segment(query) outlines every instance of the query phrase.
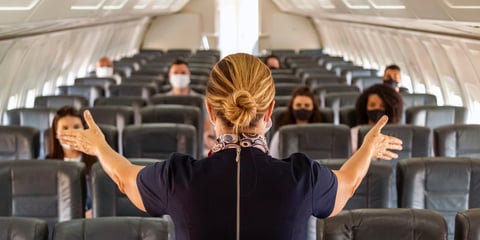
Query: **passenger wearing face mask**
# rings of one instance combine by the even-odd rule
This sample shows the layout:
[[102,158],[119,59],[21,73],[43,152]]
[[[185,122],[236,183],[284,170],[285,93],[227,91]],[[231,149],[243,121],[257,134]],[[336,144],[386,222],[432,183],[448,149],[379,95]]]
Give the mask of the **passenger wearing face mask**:
[[[171,64],[169,71],[169,80],[171,87],[172,87],[170,91],[165,94],[169,95],[202,95],[190,89],[190,77],[191,75],[188,64],[185,60],[177,59]],[[203,138],[204,146],[204,155],[206,155],[210,149],[214,146],[215,142],[215,134],[212,126],[209,121],[206,109],[202,109],[202,112],[204,112],[204,134]]]
[[358,139],[358,130],[361,125],[374,125],[383,115],[387,115],[389,119],[388,124],[396,124],[400,122],[403,112],[403,100],[400,94],[391,87],[384,84],[376,84],[364,90],[362,94],[357,99],[355,107],[356,109],[356,116],[357,126],[351,129],[352,148],[352,152],[357,151]]
[[[299,87],[293,92],[292,97],[288,105],[287,110],[281,118],[277,128],[279,128],[285,125],[294,124],[301,124],[316,123],[321,122],[321,117],[319,109],[318,101],[316,95],[307,87]],[[277,130],[273,136],[270,145],[270,153],[272,157],[278,158],[280,150],[279,147],[279,134]]]
[[90,171],[93,164],[97,161],[96,157],[90,155],[84,154],[81,152],[73,149],[73,147],[65,144],[61,144],[58,139],[58,133],[63,130],[82,129],[86,129],[86,124],[81,113],[72,107],[70,106],[64,106],[57,111],[51,126],[49,138],[49,154],[47,155],[47,159],[68,161],[77,162],[82,162],[85,164],[87,176],[87,196],[85,210],[85,217],[91,217],[91,210],[92,206],[90,186]]
[[400,92],[399,84],[401,83],[401,70],[399,66],[394,64],[390,65],[385,68],[384,75],[382,78],[383,85],[384,84],[390,86],[396,90],[398,92]]
[[98,61],[97,60],[95,73],[96,77],[103,78],[114,78],[118,85],[122,81],[120,76],[114,73],[113,62],[107,57],[102,57]]

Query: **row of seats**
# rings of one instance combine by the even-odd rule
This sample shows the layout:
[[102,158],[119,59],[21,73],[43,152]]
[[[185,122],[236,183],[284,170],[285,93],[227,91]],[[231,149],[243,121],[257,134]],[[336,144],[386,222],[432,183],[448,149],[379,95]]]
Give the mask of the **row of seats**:
[[[30,161],[8,161],[0,162],[0,193],[3,200],[0,204],[0,216],[36,217],[46,220],[51,228],[55,223],[83,217],[84,183],[83,164],[68,162],[49,160],[42,161],[32,160]],[[455,227],[455,216],[458,211],[480,207],[480,159],[474,158],[414,158],[401,160],[397,169],[398,208],[428,209],[437,211],[445,217],[450,235],[453,235]],[[393,176],[392,168],[383,162],[373,162],[366,176],[352,198],[347,204],[345,210],[349,210],[361,208],[383,208],[396,207],[391,205],[392,196],[389,192]],[[146,216],[131,204],[97,163],[93,168],[91,173],[92,181],[93,216],[97,217],[116,216]],[[337,169],[343,162],[339,160],[321,160],[320,162],[330,168]],[[144,165],[149,164],[159,160],[142,160],[132,159],[132,163]]]

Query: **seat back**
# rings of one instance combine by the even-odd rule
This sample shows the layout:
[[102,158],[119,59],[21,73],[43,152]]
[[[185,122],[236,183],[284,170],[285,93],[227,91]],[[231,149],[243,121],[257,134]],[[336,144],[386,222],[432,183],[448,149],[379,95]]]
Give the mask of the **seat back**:
[[75,85],[81,85],[98,86],[102,87],[104,89],[109,89],[107,88],[111,85],[115,85],[116,84],[116,80],[113,78],[108,78],[90,77],[86,77],[84,78],[76,78],[74,82]]
[[[199,146],[203,146],[204,120],[204,118],[201,111],[198,107],[194,106],[175,105],[169,104],[165,104],[161,105],[154,105],[148,106],[142,109],[141,112],[142,123],[179,123],[188,124],[194,126],[197,132],[197,142]],[[198,147],[198,157],[203,155],[203,147]]]
[[332,109],[334,113],[334,123],[339,125],[340,121],[340,110],[342,107],[349,106],[355,106],[356,99],[357,99],[360,94],[359,92],[343,92],[341,93],[329,93],[325,94],[324,100],[322,103],[322,107],[327,107]]
[[6,161],[0,162],[0,189],[2,189],[0,199],[0,216],[34,217],[46,220],[51,232],[55,223],[84,217],[85,193],[85,185],[84,164],[77,162],[66,162],[62,160],[26,160],[24,161]]
[[152,97],[150,102],[154,105],[165,104],[171,104],[182,105],[195,106],[202,110],[202,114],[206,114],[205,112],[204,97],[200,95],[173,95],[161,94],[157,94]]
[[79,109],[83,107],[88,106],[88,101],[85,97],[81,96],[75,96],[57,95],[54,95],[50,96],[37,96],[35,99],[34,103],[34,107],[53,108],[60,108],[66,105],[71,106],[77,109]]
[[382,240],[386,239],[393,240],[413,239],[420,240],[447,240],[447,227],[445,221],[441,215],[436,212],[422,209],[359,209],[344,211],[333,217],[321,220],[317,220],[317,240],[339,240],[343,239],[362,240]]
[[157,218],[122,217],[104,217],[106,218],[84,219],[80,219],[59,223],[55,228],[54,240],[85,240],[83,239],[96,240],[110,239],[123,240],[133,239],[142,240],[169,240],[169,228],[168,224],[165,220]]
[[156,91],[154,86],[142,84],[123,84],[119,85],[113,85],[109,86],[109,96],[126,96],[137,97],[141,97],[147,101],[149,101],[150,97],[155,94]]
[[463,211],[457,213],[455,219],[455,229],[454,240],[480,240],[480,228],[477,227],[480,226],[480,211],[479,207],[474,209],[471,209]]
[[329,93],[351,92],[355,92],[359,93],[360,91],[358,87],[349,85],[337,84],[331,84],[327,85],[321,85],[313,89],[315,90],[312,91],[318,95],[320,102],[324,102],[325,100],[325,95]]
[[402,94],[402,97],[404,105],[404,109],[408,109],[409,107],[418,106],[437,106],[437,100],[436,96],[432,94],[420,93],[413,93],[411,94]]
[[[344,208],[345,210],[365,208],[395,208],[391,191],[393,191],[394,181],[394,174],[391,165],[382,161],[373,161],[370,166],[366,175],[350,200],[349,200]],[[331,169],[338,170],[347,159],[326,159],[324,160],[316,160],[321,164]]]
[[146,100],[141,97],[119,96],[117,97],[97,98],[94,104],[96,106],[126,106],[131,107],[133,108],[134,116],[134,121],[137,125],[141,123],[141,117],[140,110],[145,106],[147,106],[147,100]]
[[350,127],[354,127],[357,125],[356,114],[356,110],[354,106],[344,106],[339,108],[339,122],[340,124],[344,124]]
[[40,142],[40,134],[39,130],[31,127],[15,126],[0,126],[0,160],[21,160],[38,158],[39,154]]
[[467,117],[467,110],[465,107],[449,106],[415,106],[407,109],[406,112],[406,123],[411,124],[433,128],[435,128],[443,125],[460,124],[465,124]]
[[[120,192],[117,186],[105,172],[99,163],[95,163],[92,168],[91,172],[92,184],[92,189],[93,217],[126,216],[133,216],[146,217],[150,215],[136,208],[124,193]],[[157,159],[129,159],[133,164],[145,166],[160,161]]]
[[295,83],[277,83],[279,84],[275,84],[275,95],[278,96],[291,96],[292,94],[298,87],[302,86],[301,84]]
[[450,235],[453,235],[455,214],[459,211],[471,208],[476,208],[480,207],[480,159],[474,158],[450,158],[438,157],[436,158],[415,158],[400,160],[397,166],[397,183],[399,207],[406,208],[415,208],[436,210],[444,215],[448,223]]
[[350,129],[346,126],[321,123],[310,123],[312,124],[296,125],[290,125],[284,126],[279,129],[279,140],[280,158],[287,158],[291,153],[302,152],[314,159],[331,158],[348,158],[351,154],[351,144]]
[[[388,124],[382,129],[382,133],[386,135],[396,137],[402,140],[403,144],[403,149],[399,151],[393,150],[392,151],[398,154],[399,158],[388,161],[394,168],[399,160],[407,158],[418,157],[427,157],[432,156],[432,138],[431,129],[426,127],[410,125]],[[365,136],[371,128],[372,126],[365,125],[359,128],[358,139],[358,146],[362,146],[361,145]]]
[[435,156],[452,157],[480,157],[480,146],[477,141],[480,139],[480,125],[476,124],[467,125],[465,124],[457,124],[455,125],[450,125],[438,127],[434,129],[434,148]]
[[359,77],[355,78],[356,77],[352,78],[352,83],[350,84],[356,86],[362,91],[376,84],[381,84],[382,82],[382,81],[381,77]]
[[186,124],[164,123],[148,123],[150,124],[131,125],[126,127],[123,132],[123,155],[130,158],[147,158],[166,159],[173,152],[178,152],[191,155],[196,159],[197,151],[197,133],[194,126]]
[[48,228],[47,223],[43,220],[34,218],[14,217],[0,217],[0,239],[5,240],[14,240],[18,239],[25,240],[48,240]]
[[62,95],[70,95],[81,96],[85,97],[88,101],[88,104],[84,106],[93,106],[96,98],[103,97],[107,94],[104,92],[106,91],[104,87],[99,86],[95,85],[69,85],[67,86],[59,86],[57,89],[57,94]]

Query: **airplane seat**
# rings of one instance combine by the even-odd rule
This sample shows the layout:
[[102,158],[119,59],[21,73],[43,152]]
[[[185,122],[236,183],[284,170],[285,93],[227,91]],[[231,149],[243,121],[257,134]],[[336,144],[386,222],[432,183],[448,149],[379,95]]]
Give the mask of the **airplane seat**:
[[351,86],[356,86],[362,91],[376,84],[381,84],[382,82],[382,78],[380,77],[375,77],[371,76],[373,77],[356,77],[352,78]]
[[158,240],[169,240],[169,226],[167,221],[162,219],[156,218],[124,217],[103,217],[105,218],[81,219],[72,220],[60,223],[56,226],[53,240],[82,240],[86,239],[91,240],[116,239]]
[[460,124],[465,124],[467,117],[467,110],[465,107],[451,106],[414,106],[406,109],[406,124],[412,124],[422,126],[426,126],[431,128],[435,128],[443,125]]
[[[40,131],[39,135],[40,141],[38,146],[44,146],[44,131],[50,127],[57,110],[58,109],[52,108],[37,107],[35,108],[20,108],[8,110],[6,113],[6,125],[27,126],[35,128]],[[37,157],[43,159],[47,153],[44,152],[42,147],[39,147],[40,151]]]
[[84,97],[79,95],[75,96],[57,95],[51,95],[49,96],[37,96],[35,99],[34,104],[34,108],[40,107],[45,108],[56,108],[58,109],[66,105],[71,106],[77,109],[79,109],[83,107],[90,105],[89,104],[88,100]]
[[277,74],[273,75],[272,73],[272,77],[276,85],[281,84],[295,84],[300,85],[302,82],[302,80],[298,77],[292,74]]
[[431,157],[427,158],[413,158],[400,160],[397,166],[397,185],[399,205],[400,208],[407,208],[428,209],[437,211],[443,214],[447,222],[449,231],[450,239],[453,239],[454,223],[454,219],[457,212],[468,209],[480,207],[480,159],[474,158],[458,158],[436,157]]
[[0,126],[0,160],[17,160],[34,159],[39,157],[40,135],[40,131],[36,128],[25,126]]
[[196,159],[198,151],[197,138],[197,133],[194,126],[187,124],[165,123],[147,123],[149,124],[132,125],[126,126],[123,132],[123,155],[128,158],[146,158],[167,159],[172,152],[177,152],[190,155]]
[[454,240],[480,240],[480,228],[477,227],[480,226],[480,211],[479,207],[474,209],[470,209],[458,212],[455,217],[455,227]]
[[133,108],[134,116],[134,120],[135,124],[140,124],[141,122],[141,116],[140,112],[143,107],[148,105],[148,104],[147,100],[143,99],[142,97],[120,96],[118,97],[106,97],[97,98],[95,101],[94,106],[126,106],[131,107]]
[[336,125],[324,123],[310,123],[312,124],[296,125],[286,125],[278,129],[279,133],[279,150],[280,148],[279,158],[285,158],[293,153],[300,152],[304,153],[313,159],[332,158],[348,158],[351,154],[351,144],[350,129],[344,125]]
[[194,126],[197,132],[197,142],[199,147],[197,148],[198,152],[198,156],[203,156],[203,147],[204,123],[204,117],[201,110],[195,106],[178,105],[168,104],[163,104],[161,105],[153,105],[145,107],[141,110],[142,123],[179,123],[188,124]]
[[407,109],[414,106],[437,106],[437,101],[436,96],[432,94],[414,93],[410,94],[408,93],[401,93],[402,98],[403,102],[403,112],[401,122],[404,123],[406,122],[406,109]]
[[312,56],[320,56],[324,55],[323,50],[323,49],[319,48],[321,49],[299,49],[299,55]]
[[339,84],[327,84],[323,85],[320,85],[314,88],[313,87],[313,92],[319,97],[320,101],[320,102],[324,102],[325,95],[329,93],[351,92],[355,92],[360,93],[360,89],[358,87],[349,85]]
[[433,130],[434,134],[434,148],[435,156],[452,157],[480,157],[480,146],[477,141],[480,139],[480,125],[476,124],[458,124],[454,125],[450,125],[438,127]]
[[117,97],[122,96],[141,97],[147,101],[148,102],[151,96],[155,94],[156,92],[155,87],[151,85],[139,84],[124,84],[126,83],[118,85],[113,85],[109,86],[109,90],[110,96]]
[[[372,161],[367,173],[365,177],[352,197],[347,203],[343,210],[367,208],[397,208],[393,201],[391,192],[396,190],[390,186],[394,186],[394,173],[392,168],[388,162],[382,161]],[[343,164],[348,159],[344,159],[325,159],[315,160],[319,163],[333,170],[339,170]]]
[[287,107],[291,100],[291,96],[275,96],[275,108],[280,107]]
[[392,240],[411,239],[425,239],[447,240],[447,227],[442,215],[434,211],[421,209],[357,209],[344,211],[335,216],[330,218],[317,220],[317,240],[338,240],[342,239],[363,240],[379,240],[388,239]]
[[339,108],[339,120],[340,124],[344,124],[352,128],[353,126],[354,128],[357,124],[356,115],[356,111],[355,106],[344,106]]
[[347,84],[352,85],[352,79],[357,78],[362,78],[364,77],[367,78],[376,76],[377,70],[371,69],[360,69],[352,68],[354,69],[346,68],[341,70],[341,76],[345,76]]
[[177,95],[159,94],[155,94],[151,99],[151,104],[153,105],[170,104],[180,105],[195,106],[202,110],[202,114],[207,117],[207,115],[204,102],[204,96],[200,95]]
[[341,92],[339,93],[329,93],[325,94],[324,98],[324,102],[321,103],[322,107],[326,107],[331,108],[334,112],[334,117],[335,115],[334,123],[339,125],[340,121],[340,108],[346,106],[355,106],[356,100],[360,94],[359,92]]
[[0,195],[0,216],[27,217],[39,218],[44,220],[48,223],[50,235],[51,236],[54,226],[58,222],[84,217],[85,195],[85,165],[80,162],[69,162],[58,160],[25,160],[23,161],[4,161],[0,162]]
[[311,75],[309,76],[304,78],[305,84],[310,87],[308,88],[314,89],[320,86],[327,85],[344,85],[346,84],[346,80],[344,77],[340,77],[332,75]]
[[[105,172],[99,163],[95,163],[92,167],[91,173],[92,185],[92,210],[94,218],[102,217],[125,216],[149,217],[149,215],[135,207],[124,193],[120,192],[117,186]],[[135,159],[128,159],[134,164],[144,166],[164,160],[154,159],[147,159],[137,158]]]
[[74,85],[78,85],[97,86],[102,87],[104,90],[108,89],[108,86],[117,84],[116,80],[114,78],[110,78],[90,77],[85,77],[83,78],[76,78],[74,82]]
[[275,84],[275,96],[292,96],[292,93],[298,88],[303,86],[303,85],[296,83],[277,83],[279,84]]
[[102,97],[106,95],[106,91],[103,87],[95,85],[70,85],[68,86],[61,86],[57,87],[57,94],[60,95],[64,95],[81,96],[85,97],[88,101],[88,104],[83,106],[93,106],[96,98]]
[[25,240],[48,240],[48,226],[46,221],[39,219],[35,218],[17,217],[0,217],[0,239],[7,240],[14,240],[18,239]]
[[[408,158],[417,157],[428,157],[432,156],[432,131],[430,128],[426,127],[412,125],[392,124],[386,124],[382,130],[382,133],[386,135],[396,137],[402,140],[403,144],[403,149],[399,151],[394,150],[392,151],[398,154],[398,158],[388,161],[391,165],[391,166],[395,168],[399,160]],[[368,132],[373,126],[365,125],[359,128],[358,137],[358,146],[361,146],[365,137]]]

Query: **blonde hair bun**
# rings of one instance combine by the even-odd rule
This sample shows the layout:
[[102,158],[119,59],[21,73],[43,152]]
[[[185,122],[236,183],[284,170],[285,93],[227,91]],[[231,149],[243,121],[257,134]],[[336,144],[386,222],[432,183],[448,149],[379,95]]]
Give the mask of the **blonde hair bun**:
[[257,109],[255,100],[252,95],[247,91],[242,89],[236,91],[227,98],[225,102],[225,111],[224,115],[226,119],[235,125],[237,125],[240,129],[249,127],[251,121],[256,117],[257,113]]

